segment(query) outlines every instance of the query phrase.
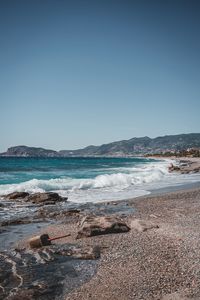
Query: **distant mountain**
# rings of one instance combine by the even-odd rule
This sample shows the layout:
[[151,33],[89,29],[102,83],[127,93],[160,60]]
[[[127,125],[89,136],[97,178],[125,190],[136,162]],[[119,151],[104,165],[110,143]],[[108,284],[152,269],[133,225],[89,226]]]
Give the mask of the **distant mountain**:
[[60,156],[58,152],[57,151],[49,150],[41,148],[32,147],[24,146],[14,146],[16,147],[12,147],[8,148],[7,152],[3,153],[0,154],[0,156],[6,156],[23,157],[56,157]]
[[193,133],[189,134],[170,135],[154,138],[152,139],[148,137],[134,138],[128,140],[124,140],[101,145],[102,146],[94,146],[92,145],[82,149],[74,150],[64,150],[58,151],[48,150],[41,148],[30,147],[24,146],[17,146],[8,148],[7,152],[0,154],[0,156],[6,156],[29,157],[57,157],[90,156],[118,156],[139,155],[143,155],[149,153],[157,153],[169,151],[177,151],[184,150],[188,148],[200,148],[200,133]]

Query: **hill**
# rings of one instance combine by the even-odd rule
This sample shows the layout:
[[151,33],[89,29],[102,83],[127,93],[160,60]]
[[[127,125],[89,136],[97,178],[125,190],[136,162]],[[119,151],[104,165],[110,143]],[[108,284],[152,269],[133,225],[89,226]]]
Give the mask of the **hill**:
[[7,152],[1,153],[0,156],[32,157],[61,157],[84,156],[123,156],[142,155],[147,154],[164,152],[171,151],[180,151],[185,150],[189,148],[200,148],[200,133],[193,133],[189,134],[169,135],[153,138],[146,137],[134,138],[127,140],[118,141],[98,146],[94,146],[92,145],[82,149],[74,150],[65,150],[57,151],[40,148],[24,146],[17,146],[8,148]]
[[24,146],[14,146],[16,147],[12,147],[8,148],[7,152],[1,153],[0,156],[19,157],[56,157],[60,156],[58,152],[53,150],[48,150],[48,149],[32,147]]

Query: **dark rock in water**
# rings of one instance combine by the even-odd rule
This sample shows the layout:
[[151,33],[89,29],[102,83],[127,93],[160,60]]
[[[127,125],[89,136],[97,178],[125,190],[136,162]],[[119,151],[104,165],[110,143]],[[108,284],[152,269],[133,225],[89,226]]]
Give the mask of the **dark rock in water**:
[[168,171],[171,172],[176,171],[180,171],[181,170],[180,166],[173,165],[172,162],[168,168]]
[[7,194],[5,197],[5,198],[10,200],[23,199],[29,196],[29,193],[25,192],[12,192],[14,193]]
[[78,232],[77,239],[84,237],[89,237],[99,235],[115,233],[119,233],[128,232],[130,229],[124,221],[118,217],[114,216],[98,216],[100,217],[92,216],[86,216],[82,221],[80,225],[80,229]]
[[1,224],[0,226],[0,234],[6,232],[6,229],[1,227]]
[[99,256],[99,252],[98,247],[90,248],[82,248],[76,245],[57,245],[49,247],[41,248],[38,250],[13,250],[0,252],[0,270],[4,270],[0,274],[0,299],[7,299],[11,300],[24,299],[28,300],[65,299],[66,294],[76,287],[82,284],[91,278],[94,274],[96,270],[96,260]]
[[43,204],[47,205],[52,204],[56,204],[58,202],[65,200],[67,200],[67,198],[63,198],[56,193],[52,192],[48,192],[44,193],[36,193],[28,196],[27,201],[29,201],[35,204]]
[[56,211],[55,208],[56,207],[52,207],[48,206],[50,207],[41,207],[38,211],[38,217],[48,218],[61,219],[66,219],[66,217],[76,217],[80,215],[81,210],[77,209],[72,209],[62,210],[64,209],[59,207]]
[[28,216],[24,217],[14,218],[6,219],[0,222],[0,226],[1,226],[18,225],[34,223],[36,224],[37,223],[41,223],[47,220],[43,217],[40,217],[36,215],[37,216],[33,215],[32,216]]
[[12,200],[16,200],[21,199],[27,202],[29,202],[29,201],[35,204],[41,204],[48,205],[55,204],[58,202],[65,200],[67,200],[67,198],[63,198],[56,193],[52,192],[38,193],[31,194],[24,192],[13,192],[15,193],[11,193],[5,196],[6,199]]
[[[34,220],[32,218],[28,217],[22,217],[24,218],[12,219],[5,220],[1,222],[0,221],[0,226],[18,225],[21,224],[28,224],[34,222]],[[39,222],[39,220],[36,221]]]

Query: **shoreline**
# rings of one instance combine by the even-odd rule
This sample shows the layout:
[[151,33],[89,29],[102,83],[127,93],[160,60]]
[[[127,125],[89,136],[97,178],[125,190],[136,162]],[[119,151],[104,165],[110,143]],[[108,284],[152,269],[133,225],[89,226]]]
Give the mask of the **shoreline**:
[[[11,225],[13,231],[9,234],[9,226],[1,227],[0,239],[5,238],[7,229],[8,233],[4,249],[12,245],[12,249],[1,250],[0,255],[8,256],[7,261],[13,261],[18,271],[18,262],[20,273],[22,263],[15,261],[15,256],[24,257],[26,260],[36,256],[36,264],[30,274],[22,273],[23,282],[28,286],[28,292],[32,293],[27,295],[27,287],[23,285],[16,289],[18,297],[28,297],[23,299],[44,300],[49,299],[49,294],[41,296],[37,293],[42,289],[42,293],[51,293],[51,299],[58,299],[56,294],[52,294],[51,281],[54,280],[55,290],[59,287],[59,299],[66,300],[76,300],[80,299],[87,300],[130,300],[134,299],[153,300],[175,300],[200,299],[200,281],[199,277],[200,269],[200,255],[199,251],[200,235],[200,182],[174,186],[153,190],[150,194],[133,198],[95,203],[84,204],[63,214],[58,205],[51,207],[45,206],[41,207],[41,212],[45,212],[47,219],[53,213],[58,216],[53,223],[40,223],[35,222],[27,224]],[[117,216],[130,227],[130,231],[126,233],[100,235],[77,239],[77,234],[83,219],[88,216],[98,218],[102,216]],[[98,246],[101,254],[99,259],[92,260],[68,258],[52,258],[47,262],[47,267],[52,269],[52,275],[48,277],[49,271],[45,269],[46,263],[42,261],[46,251],[50,257],[55,246],[60,249],[63,245],[77,249],[83,249],[84,256],[86,249],[93,249]],[[30,252],[28,239],[36,235],[46,233],[51,237],[63,235],[70,233],[69,237],[54,242],[54,246],[46,247]],[[33,291],[32,283],[35,279],[41,287]],[[60,277],[60,271],[65,265],[67,271]],[[34,280],[30,279],[36,266],[37,271]],[[4,269],[8,267],[0,260],[0,268]],[[43,269],[44,276],[40,285],[40,274]],[[140,225],[134,226],[135,222],[142,225],[145,230],[139,230]],[[18,240],[11,244],[13,233]],[[11,285],[14,284],[10,274]],[[10,269],[11,274],[15,269]],[[24,236],[21,229],[23,226]],[[13,257],[15,250],[17,254]]]
[[[141,232],[131,229],[128,233],[120,234],[110,234],[97,236],[76,240],[77,224],[84,216],[74,217],[59,224],[53,224],[42,229],[39,233],[47,233],[53,236],[65,234],[70,231],[71,236],[62,240],[55,241],[56,246],[64,243],[76,244],[82,247],[92,247],[98,245],[101,249],[101,257],[97,262],[96,270],[92,276],[82,283],[80,274],[80,283],[73,289],[69,288],[64,291],[62,299],[69,300],[88,299],[101,300],[107,300],[158,299],[166,300],[177,299],[181,300],[190,299],[200,299],[200,284],[199,280],[200,264],[195,263],[200,260],[199,246],[200,238],[199,230],[200,224],[200,188],[182,189],[178,191],[173,191],[162,194],[153,194],[136,198],[118,201],[114,204],[117,210],[122,205],[126,205],[135,210],[129,214],[120,214],[129,226],[133,220],[140,220],[153,223],[160,227]],[[25,239],[14,246],[20,249],[28,247],[27,239]],[[109,207],[113,202],[95,204],[100,211],[102,207]]]
[[[72,201],[76,203],[81,203],[78,201],[84,201],[84,195],[82,189],[84,192],[84,184],[86,184],[86,188],[87,190],[87,184],[92,186],[88,188],[88,202],[95,199],[95,192],[97,193],[97,201],[99,202],[104,201],[104,195],[105,197],[105,201],[118,201],[122,199],[127,199],[133,197],[141,196],[158,189],[161,187],[166,188],[169,186],[179,185],[180,180],[174,181],[173,176],[176,177],[176,174],[181,173],[184,167],[184,174],[193,173],[197,171],[196,166],[199,167],[198,171],[200,172],[200,159],[196,159],[194,163],[194,158],[183,158],[180,160],[175,158],[157,157],[152,156],[150,159],[154,160],[149,166],[155,164],[157,168],[154,174],[154,167],[148,168],[148,164],[145,165],[147,170],[138,174],[133,172],[133,177],[129,177],[129,173],[122,173],[122,180],[120,177],[121,173],[107,173],[98,175],[95,177],[87,178],[83,178],[83,181],[87,179],[89,183],[85,182],[77,183],[66,182],[60,183],[68,185],[72,184],[72,187],[79,189],[78,184],[83,185],[80,189],[80,193],[74,193],[76,199],[73,199],[73,194],[62,189],[58,183],[53,181],[51,183],[51,178],[45,179],[36,179],[36,182],[31,183],[32,179],[28,179],[17,183],[7,183],[2,185],[5,189],[2,188],[1,196],[5,195],[10,192],[23,191],[33,193],[39,189],[44,189],[40,192],[53,191],[59,193],[63,197],[72,197]],[[112,185],[114,181],[114,187],[118,184],[125,184],[126,180],[128,181],[128,189],[123,189],[119,192],[112,191]],[[163,175],[167,175],[167,167],[174,175],[167,178]],[[93,189],[93,185],[98,185],[94,192],[89,191]],[[173,163],[175,169],[171,170],[169,165]],[[103,187],[108,187],[110,191],[104,191]],[[181,184],[184,185],[187,180],[183,180]],[[98,179],[101,175],[106,177]],[[164,168],[159,168],[162,163]],[[187,166],[185,166],[189,164],[189,170]],[[113,177],[117,174],[117,178]],[[47,189],[44,188],[46,184]],[[149,159],[144,157],[144,159]],[[148,177],[152,176],[152,178]],[[199,180],[200,182],[200,175]],[[98,194],[99,189],[99,196]]]
[[[114,214],[123,215],[135,214],[135,209],[129,209],[129,204],[138,201],[142,201],[145,199],[161,196],[159,197],[164,197],[171,193],[180,192],[187,192],[200,188],[200,182],[191,183],[177,186],[171,186],[163,188],[151,190],[149,194],[144,195],[132,198],[127,198],[119,200],[109,200],[102,202],[98,202],[94,203],[90,202],[84,203],[80,203],[68,202],[69,206],[66,210],[73,211],[79,210],[86,214],[98,214],[98,211],[101,211],[101,214]],[[36,220],[29,223],[16,223],[1,227],[0,228],[0,252],[8,248],[23,245],[24,241],[26,241],[28,237],[35,235],[41,230],[42,233],[45,232],[46,228],[51,227],[59,223],[59,220],[48,219],[49,218],[42,220]],[[23,241],[21,244],[21,240]]]

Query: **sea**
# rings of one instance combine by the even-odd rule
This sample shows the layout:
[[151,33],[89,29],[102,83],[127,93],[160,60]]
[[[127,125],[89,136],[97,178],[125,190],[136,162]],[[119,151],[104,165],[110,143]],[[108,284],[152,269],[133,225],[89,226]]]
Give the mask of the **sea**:
[[[163,191],[172,190],[187,185],[191,186],[197,183],[200,187],[200,174],[190,174],[184,175],[168,172],[168,167],[171,162],[175,164],[174,160],[166,160],[136,157],[126,158],[88,158],[82,157],[78,158],[22,158],[0,157],[0,225],[8,222],[8,226],[0,228],[0,251],[5,250],[14,245],[16,241],[28,237],[55,220],[38,220],[38,208],[35,204],[6,200],[3,196],[9,193],[17,191],[23,191],[31,193],[42,192],[56,192],[64,197],[68,197],[67,201],[59,202],[58,206],[48,207],[51,209],[60,211],[61,210],[78,209],[99,214],[128,214],[134,212],[134,208],[121,202],[116,206],[116,201],[147,195],[153,193],[163,193]],[[33,222],[26,224],[18,224],[18,220],[25,218],[33,219]],[[99,210],[99,203],[109,201],[111,205],[102,205]]]
[[137,197],[149,194],[153,191],[164,188],[178,186],[196,182],[200,182],[200,174],[184,174],[169,173],[168,168],[171,162],[176,163],[172,160],[168,159],[163,160],[159,159],[145,158],[140,157],[116,158],[91,157],[91,158],[80,157],[72,158],[52,158],[0,157],[0,197],[6,194],[17,191],[23,191],[31,193],[52,191],[57,193],[64,197],[68,197],[69,201],[78,203],[93,202],[113,201]]

